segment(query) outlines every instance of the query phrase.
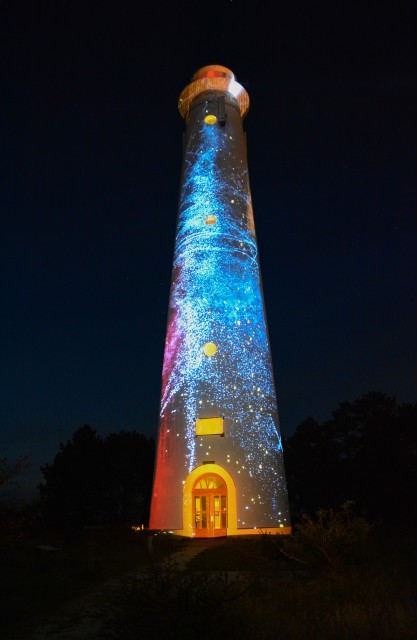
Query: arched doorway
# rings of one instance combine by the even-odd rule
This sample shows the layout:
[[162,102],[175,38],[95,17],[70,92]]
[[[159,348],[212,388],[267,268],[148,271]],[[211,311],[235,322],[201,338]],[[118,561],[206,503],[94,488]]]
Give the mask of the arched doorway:
[[[182,529],[174,530],[177,535],[192,537],[196,537],[195,518],[193,491],[199,480],[206,476],[217,476],[224,482],[226,489],[226,514],[227,528],[226,533],[221,535],[237,535],[237,517],[236,490],[233,478],[227,470],[219,465],[214,463],[205,463],[191,471],[184,482],[183,497],[183,525]],[[202,532],[199,532],[199,537],[203,537]]]
[[193,531],[195,537],[207,538],[227,536],[227,487],[226,482],[218,475],[211,472],[201,476],[195,481],[192,491],[192,505]]

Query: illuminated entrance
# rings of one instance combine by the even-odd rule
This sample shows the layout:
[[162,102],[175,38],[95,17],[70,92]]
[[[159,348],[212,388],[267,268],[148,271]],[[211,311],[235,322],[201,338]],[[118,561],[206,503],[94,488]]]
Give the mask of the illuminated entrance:
[[225,483],[220,476],[212,474],[208,474],[201,477],[195,482],[192,493],[194,535],[197,537],[217,537],[226,536],[227,532],[227,488]]
[[238,534],[237,528],[236,491],[233,479],[226,469],[214,463],[206,463],[191,471],[184,482],[183,497],[183,529],[173,530],[177,535],[205,538]]

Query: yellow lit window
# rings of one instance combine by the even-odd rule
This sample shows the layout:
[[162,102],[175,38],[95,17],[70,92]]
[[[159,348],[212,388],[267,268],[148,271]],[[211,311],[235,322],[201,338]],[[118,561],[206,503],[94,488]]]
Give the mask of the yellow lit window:
[[210,114],[205,117],[205,123],[211,125],[216,123],[217,121],[217,119],[215,115]]
[[221,435],[224,433],[223,428],[223,418],[219,417],[212,418],[198,418],[196,421],[196,436],[213,435]]
[[224,484],[222,479],[217,476],[204,476],[197,481],[193,489],[211,489],[224,488]]

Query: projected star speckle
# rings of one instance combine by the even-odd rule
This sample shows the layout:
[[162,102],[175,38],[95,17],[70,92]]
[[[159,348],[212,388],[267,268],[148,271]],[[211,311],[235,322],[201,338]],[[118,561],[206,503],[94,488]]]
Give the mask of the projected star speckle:
[[[245,143],[239,107],[232,97],[228,97],[226,125],[221,127],[215,113],[218,95],[207,95],[199,105],[191,110],[185,145],[182,179],[164,361],[161,401],[160,442],[165,442],[166,459],[158,458],[158,465],[174,463],[182,469],[182,476],[173,480],[182,486],[187,476],[208,456],[224,467],[232,465],[238,496],[238,526],[244,527],[289,525],[286,490],[274,384],[263,301],[248,174]],[[196,419],[222,415],[225,426],[225,438],[199,441],[196,437]],[[177,427],[176,443],[172,442],[169,429],[174,421]]]

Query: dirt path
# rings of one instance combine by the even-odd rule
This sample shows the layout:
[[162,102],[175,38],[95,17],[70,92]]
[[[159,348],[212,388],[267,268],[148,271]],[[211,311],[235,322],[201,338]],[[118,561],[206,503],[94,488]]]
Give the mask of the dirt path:
[[[111,602],[114,595],[123,583],[125,578],[111,581],[91,591],[88,595],[64,605],[55,615],[39,621],[30,628],[24,626],[10,638],[6,638],[3,640],[96,640],[103,618],[103,614]],[[171,554],[160,564],[169,563],[177,566],[181,570],[185,569],[188,563],[211,544],[206,545],[201,541],[194,541],[182,550]],[[137,576],[139,572],[134,572],[131,577]],[[143,571],[147,570],[146,566]]]

